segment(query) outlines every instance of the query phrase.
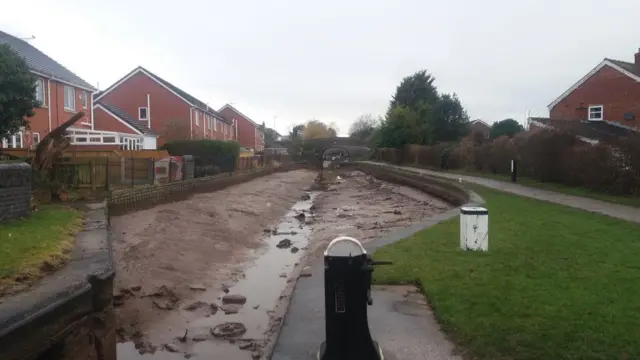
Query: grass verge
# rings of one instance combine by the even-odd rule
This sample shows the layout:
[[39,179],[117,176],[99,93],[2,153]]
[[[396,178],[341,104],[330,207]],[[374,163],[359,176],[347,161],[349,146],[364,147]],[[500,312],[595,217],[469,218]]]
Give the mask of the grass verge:
[[39,211],[32,213],[31,218],[12,220],[0,224],[0,294],[17,282],[24,283],[37,279],[45,272],[51,272],[62,266],[68,259],[75,235],[81,228],[82,218],[81,212],[67,207],[55,205],[47,205],[41,207]]
[[[640,208],[640,196],[632,196],[612,195],[595,191],[590,189],[579,187],[573,187],[557,183],[543,182],[524,177],[517,177],[517,183],[523,185],[570,195],[589,198],[618,204],[631,206]],[[501,181],[510,182],[510,176],[497,174],[475,172],[449,171],[452,173],[487,178]]]
[[427,297],[443,330],[459,345],[475,358],[504,360],[565,359],[640,359],[640,288],[637,281],[640,277],[640,226],[635,224],[571,208],[474,186],[475,190],[486,200],[490,215],[489,253],[466,252],[459,250],[459,218],[444,222],[375,252],[374,258],[394,260],[394,265],[376,269],[373,280],[377,283],[418,283]]

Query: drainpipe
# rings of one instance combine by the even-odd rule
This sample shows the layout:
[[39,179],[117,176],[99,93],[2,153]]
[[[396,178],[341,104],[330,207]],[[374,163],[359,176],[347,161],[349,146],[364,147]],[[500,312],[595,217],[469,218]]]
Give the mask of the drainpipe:
[[233,122],[235,130],[235,141],[238,141],[238,129],[237,120],[234,118],[233,117]]
[[94,92],[91,92],[91,100],[90,104],[91,108],[90,108],[91,126],[91,130],[94,130],[94,106],[93,108],[94,100]]
[[190,108],[190,138],[192,141],[193,137],[193,109],[197,108],[194,106]]
[[151,129],[150,112],[150,94],[147,93],[147,112],[148,128]]
[[48,100],[47,98],[48,112],[48,131],[49,133],[52,131],[52,127],[51,108],[52,107],[51,100],[51,92],[50,79],[47,79],[47,92]]

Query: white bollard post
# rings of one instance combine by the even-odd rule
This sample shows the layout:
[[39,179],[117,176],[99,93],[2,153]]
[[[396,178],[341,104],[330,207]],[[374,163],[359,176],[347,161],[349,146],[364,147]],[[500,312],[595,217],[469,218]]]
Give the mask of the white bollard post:
[[460,248],[463,250],[484,251],[488,251],[488,209],[481,207],[461,207],[460,222]]

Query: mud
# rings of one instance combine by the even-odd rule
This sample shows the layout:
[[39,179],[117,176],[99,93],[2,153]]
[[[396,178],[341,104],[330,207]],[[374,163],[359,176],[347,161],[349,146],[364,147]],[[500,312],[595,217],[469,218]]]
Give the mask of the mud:
[[364,243],[381,236],[394,229],[408,226],[414,223],[422,221],[436,214],[451,209],[453,206],[428,194],[408,187],[396,185],[388,182],[378,180],[360,171],[344,170],[325,170],[323,175],[326,188],[316,199],[314,205],[315,222],[312,226],[311,253],[315,256],[320,254],[332,239],[342,235],[353,237]]
[[191,199],[112,219],[116,237],[116,255],[118,272],[116,301],[120,341],[118,348],[119,359],[219,359],[239,360],[260,359],[269,354],[297,277],[316,276],[307,265],[310,260],[320,255],[330,240],[341,235],[352,236],[365,243],[395,228],[407,226],[451,207],[447,204],[421,192],[377,180],[361,172],[325,170],[316,177],[315,173],[301,170],[269,176],[213,193],[197,195]]
[[[204,358],[250,359],[256,356],[270,320],[269,310],[275,306],[271,303],[261,304],[262,294],[277,301],[288,279],[279,277],[279,273],[286,272],[285,264],[292,268],[299,256],[287,250],[274,247],[285,236],[297,244],[294,232],[299,232],[305,243],[308,236],[293,217],[302,211],[290,209],[305,194],[308,209],[311,205],[311,194],[305,191],[317,176],[311,171],[299,170],[283,173],[278,173],[212,193],[195,195],[190,199],[111,219],[117,270],[115,302],[120,343],[118,347],[119,359],[151,358],[155,359]],[[256,337],[250,347],[244,344],[252,338],[242,340],[246,351],[225,339],[214,339],[209,330],[222,323],[235,321],[243,323],[247,330],[243,337]],[[246,297],[246,305],[237,304],[238,314],[228,315],[218,310],[225,292],[241,294]],[[291,227],[297,230],[282,236],[271,230],[285,214],[290,215]],[[268,263],[250,265],[273,248],[282,254],[279,258],[271,256]],[[249,274],[259,282],[242,282]],[[260,292],[251,290],[260,283],[264,283]],[[269,281],[284,282],[280,289]],[[246,312],[252,312],[249,316],[256,321],[248,321]],[[263,270],[271,265],[271,272]]]

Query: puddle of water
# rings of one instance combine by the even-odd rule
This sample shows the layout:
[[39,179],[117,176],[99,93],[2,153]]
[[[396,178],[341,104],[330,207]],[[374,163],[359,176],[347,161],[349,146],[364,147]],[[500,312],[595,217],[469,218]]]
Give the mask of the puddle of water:
[[[118,344],[118,360],[141,359],[166,360],[185,359],[185,354],[189,354],[191,359],[221,359],[238,360],[251,359],[251,352],[239,349],[238,345],[212,338],[207,341],[179,343],[175,342],[176,338],[184,335],[185,328],[189,330],[187,337],[195,333],[202,333],[202,329],[208,329],[225,322],[239,322],[244,324],[247,330],[241,339],[267,340],[270,320],[269,312],[275,308],[283,291],[287,287],[288,279],[297,263],[303,255],[311,234],[311,227],[303,221],[297,219],[296,215],[304,213],[307,220],[310,216],[310,209],[318,192],[309,192],[310,199],[297,202],[276,227],[277,233],[265,234],[264,247],[250,254],[250,258],[256,258],[245,269],[243,278],[229,288],[229,294],[237,294],[245,296],[247,300],[237,313],[227,315],[220,309],[212,316],[202,317],[181,308],[165,315],[148,333],[148,337],[160,349],[162,344],[155,341],[174,344],[179,347],[180,353],[173,353],[162,350],[140,355],[132,342]],[[201,301],[221,305],[221,299],[225,294],[218,288],[211,288],[195,296],[190,302]],[[279,242],[286,239],[291,240],[291,248],[282,248],[275,247]],[[297,253],[290,250],[294,247],[298,248]]]
[[[239,294],[246,297],[247,301],[237,314],[226,315],[220,310],[213,316],[200,318],[193,321],[192,325],[200,327],[205,326],[212,327],[223,322],[241,322],[248,328],[244,338],[263,339],[268,328],[269,320],[268,310],[273,310],[279,301],[280,296],[286,287],[288,278],[292,271],[304,252],[303,248],[307,246],[311,231],[310,226],[294,217],[303,211],[308,218],[310,216],[309,212],[314,199],[319,193],[309,193],[311,199],[297,202],[278,225],[276,234],[270,234],[265,241],[266,249],[258,250],[252,255],[257,259],[244,271],[245,276],[229,289],[229,294]],[[219,303],[223,293],[213,290],[202,295],[203,299]],[[279,242],[288,238],[292,243],[290,247],[296,247],[301,250],[295,253],[291,252],[291,248],[282,249],[275,247]]]

